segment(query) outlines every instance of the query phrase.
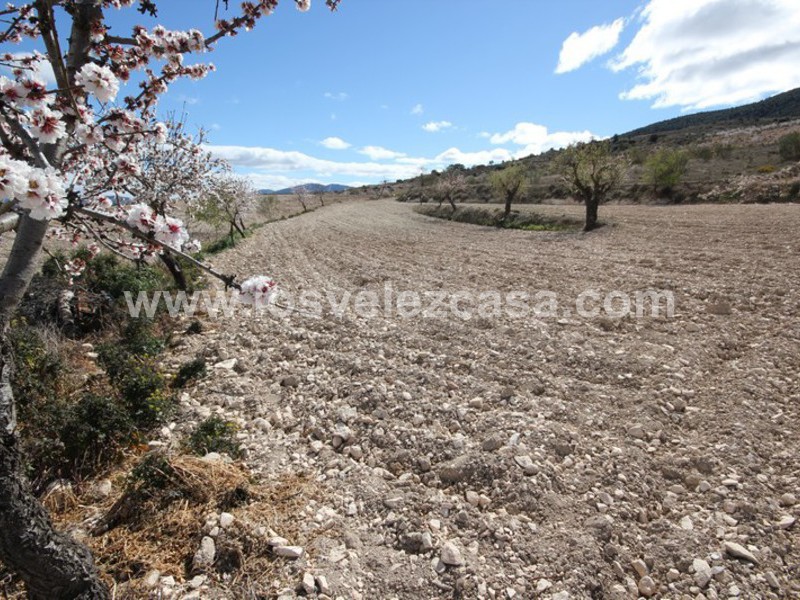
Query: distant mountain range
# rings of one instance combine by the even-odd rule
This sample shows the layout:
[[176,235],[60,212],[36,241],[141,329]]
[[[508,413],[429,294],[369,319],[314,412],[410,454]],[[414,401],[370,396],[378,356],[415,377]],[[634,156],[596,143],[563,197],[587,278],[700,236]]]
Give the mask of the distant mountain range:
[[265,195],[286,195],[295,194],[304,190],[308,193],[320,193],[318,192],[331,193],[338,192],[350,189],[350,186],[338,184],[331,184],[325,185],[317,183],[311,183],[277,190],[264,189],[258,191],[259,193]]
[[734,108],[702,112],[662,121],[629,132],[619,137],[632,137],[659,134],[689,129],[696,130],[712,130],[745,126],[800,119],[800,87],[760,101]]

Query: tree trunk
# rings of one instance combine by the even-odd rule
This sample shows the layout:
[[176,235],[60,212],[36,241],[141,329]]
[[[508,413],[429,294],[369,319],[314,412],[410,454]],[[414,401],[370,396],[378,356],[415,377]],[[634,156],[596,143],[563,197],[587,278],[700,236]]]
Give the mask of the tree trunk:
[[505,202],[503,220],[504,221],[508,218],[511,212],[512,202],[512,197],[508,196],[507,196],[505,200]]
[[169,271],[176,285],[179,290],[186,291],[188,286],[185,274],[177,260],[170,254],[165,252],[160,255],[161,260]]
[[246,236],[244,223],[241,217],[234,218],[233,225],[243,240]]
[[30,598],[34,600],[99,600],[109,598],[108,591],[100,581],[89,550],[65,534],[54,529],[45,509],[32,494],[23,473],[23,466],[17,437],[13,395],[9,383],[11,367],[10,359],[3,352],[0,356],[0,559],[24,581]]
[[457,209],[454,199],[452,196],[448,196],[448,198],[447,199],[453,210],[454,213]]
[[46,511],[32,493],[23,473],[23,465],[17,437],[15,405],[10,383],[11,362],[5,343],[5,333],[12,316],[23,298],[38,265],[38,258],[49,222],[34,220],[23,214],[10,254],[0,277],[0,561],[20,576],[26,585],[29,597],[35,600],[104,599],[109,597],[107,590],[100,581],[89,550],[53,528]]
[[587,198],[585,203],[586,205],[586,219],[584,229],[584,231],[591,231],[597,227],[599,202],[596,198]]

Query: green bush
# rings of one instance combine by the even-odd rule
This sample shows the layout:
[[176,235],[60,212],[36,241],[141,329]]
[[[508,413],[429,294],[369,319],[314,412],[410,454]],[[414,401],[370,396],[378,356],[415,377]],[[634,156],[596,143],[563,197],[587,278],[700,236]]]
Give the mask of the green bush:
[[181,366],[172,383],[174,388],[181,388],[188,384],[191,381],[199,378],[205,375],[207,371],[207,365],[205,359],[201,358],[197,358],[184,364]]
[[713,146],[714,153],[717,158],[726,160],[732,158],[734,149],[732,145],[718,143]]
[[778,169],[773,165],[762,165],[757,168],[757,173],[762,174],[769,174],[774,172]]
[[[80,285],[92,293],[106,294],[115,300],[123,299],[125,291],[130,291],[135,299],[139,291],[148,292],[165,289],[168,283],[163,270],[154,266],[143,264],[122,263],[116,256],[109,254],[100,254],[88,261],[86,269],[80,281]],[[81,257],[80,250],[75,257]]]
[[647,181],[657,189],[659,188],[670,190],[681,181],[688,167],[689,157],[685,151],[663,148],[650,156],[645,163],[645,174]]
[[690,152],[693,158],[699,159],[707,162],[711,160],[714,156],[714,149],[709,146],[699,146],[691,149]]
[[215,415],[208,418],[201,422],[189,436],[186,442],[187,449],[196,454],[202,456],[210,452],[225,453],[234,458],[238,458],[241,454],[241,448],[235,436],[238,428],[235,424]]
[[800,160],[800,132],[796,131],[785,135],[779,138],[779,152],[782,160],[787,161],[796,161]]
[[83,397],[65,411],[59,437],[63,446],[63,457],[67,465],[81,465],[82,470],[93,468],[102,463],[108,463],[116,459],[116,453],[132,441],[134,430],[133,424],[127,411],[112,397],[91,394]]
[[11,349],[15,368],[12,374],[11,383],[18,407],[23,409],[39,400],[49,401],[56,395],[58,386],[65,369],[63,358],[59,354],[54,344],[46,343],[42,331],[26,324],[15,321],[8,331],[7,340]]
[[107,344],[100,349],[99,359],[105,370],[113,387],[119,392],[121,401],[131,419],[137,427],[147,429],[163,421],[171,412],[175,404],[174,394],[168,388],[166,379],[159,369],[156,362],[152,357],[131,355],[125,348]]
[[573,231],[580,228],[581,222],[568,216],[555,217],[527,211],[513,212],[505,220],[503,210],[478,206],[463,206],[454,212],[448,207],[428,205],[415,206],[415,211],[423,215],[477,225],[513,229],[521,229],[531,231]]
[[[128,492],[133,493],[140,499],[154,498],[166,491],[172,490],[176,487],[174,483],[178,479],[177,474],[165,455],[153,452],[146,455],[130,472],[127,483]],[[176,489],[174,492],[176,496],[183,496]]]

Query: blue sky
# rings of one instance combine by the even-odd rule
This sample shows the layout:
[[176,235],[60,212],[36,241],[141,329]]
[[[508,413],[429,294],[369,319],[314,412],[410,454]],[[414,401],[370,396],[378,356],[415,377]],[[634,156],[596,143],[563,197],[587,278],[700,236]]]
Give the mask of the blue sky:
[[[171,89],[162,110],[186,108],[192,123],[209,128],[214,152],[230,160],[240,172],[250,174],[259,188],[274,188],[311,181],[357,184],[406,177],[454,162],[472,164],[504,160],[595,136],[608,136],[687,112],[744,103],[800,85],[800,4],[795,0],[479,0],[343,0],[337,13],[330,13],[321,0],[313,0],[310,12],[300,13],[291,0],[283,0],[277,11],[250,32],[222,41],[208,57],[219,69],[201,82],[181,82]],[[161,0],[159,22],[172,29],[196,27],[209,34],[213,29],[214,0]],[[126,34],[132,22],[125,18],[113,32]],[[135,14],[136,21],[150,27],[157,22]],[[231,1],[227,16],[235,14],[238,3]]]

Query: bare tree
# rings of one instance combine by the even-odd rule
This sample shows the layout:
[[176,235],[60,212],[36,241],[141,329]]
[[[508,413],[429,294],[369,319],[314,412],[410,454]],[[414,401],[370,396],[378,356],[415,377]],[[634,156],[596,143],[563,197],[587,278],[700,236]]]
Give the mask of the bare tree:
[[295,189],[295,198],[301,206],[303,214],[304,213],[308,212],[308,204],[310,200],[310,194],[308,190],[305,186],[300,186]]
[[436,196],[439,201],[439,206],[446,201],[450,204],[454,212],[457,208],[455,201],[464,191],[466,187],[466,179],[461,169],[457,168],[453,165],[440,175],[436,183],[435,192]]
[[627,163],[623,157],[612,155],[609,141],[594,141],[592,142],[575,144],[564,150],[556,162],[556,167],[562,179],[579,201],[583,201],[586,207],[586,214],[584,231],[591,231],[597,227],[599,205],[607,200],[608,196],[622,181],[627,171]]

